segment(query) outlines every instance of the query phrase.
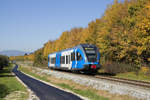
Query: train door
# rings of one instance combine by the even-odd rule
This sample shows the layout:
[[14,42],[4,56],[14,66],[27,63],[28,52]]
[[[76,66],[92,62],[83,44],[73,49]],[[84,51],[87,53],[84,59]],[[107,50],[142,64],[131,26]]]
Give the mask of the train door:
[[68,70],[69,67],[69,63],[68,65],[69,61],[69,57],[67,53],[65,56],[66,56],[65,59],[66,57],[65,62],[66,60],[66,66]]
[[49,59],[50,63],[49,61],[49,67],[55,67],[56,61],[56,54],[52,54],[50,56],[49,54]]
[[75,51],[72,51],[71,54],[71,69],[74,69],[76,66],[75,55]]
[[69,61],[68,62],[68,69],[70,70],[72,66],[71,55],[71,51],[68,56]]
[[60,61],[61,65],[59,65],[63,68],[64,68],[68,67],[66,65],[66,52],[62,52],[61,55],[61,59],[60,57],[61,60]]
[[76,57],[77,53],[77,49],[75,49],[75,68],[77,68],[77,55]]
[[77,50],[76,55],[76,60],[77,64],[76,62],[76,68],[80,68],[78,69],[83,68],[83,58],[81,50]]
[[83,57],[81,55],[81,50],[77,49],[75,49],[75,58],[74,63],[75,61],[74,65],[75,64],[74,68],[78,69],[79,68],[83,67],[82,66],[83,60],[82,62]]
[[71,52],[69,50],[66,55],[66,67],[70,70],[72,65],[71,58]]

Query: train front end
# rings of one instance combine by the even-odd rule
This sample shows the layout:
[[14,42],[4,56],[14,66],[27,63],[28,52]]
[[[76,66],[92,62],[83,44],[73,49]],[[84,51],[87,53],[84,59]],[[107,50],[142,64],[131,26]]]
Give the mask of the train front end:
[[95,45],[85,44],[81,44],[82,50],[82,51],[84,54],[84,60],[83,69],[81,70],[84,70],[86,72],[97,72],[98,68],[99,70],[101,66],[100,65],[100,55],[99,50]]

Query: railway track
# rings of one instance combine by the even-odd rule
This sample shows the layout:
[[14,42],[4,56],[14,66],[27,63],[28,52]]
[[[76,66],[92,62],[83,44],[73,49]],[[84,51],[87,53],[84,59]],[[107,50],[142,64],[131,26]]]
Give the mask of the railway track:
[[[122,78],[119,78],[110,76],[96,75],[88,75],[81,73],[83,74],[79,73],[77,74],[70,72],[66,71],[62,71],[61,69],[61,72],[66,73],[78,75],[91,78],[103,79],[115,82],[126,83],[127,84],[134,85],[142,87],[150,88],[150,82],[142,81],[138,80],[134,80]],[[60,70],[56,70],[59,71],[60,71]]]
[[[126,83],[127,84],[134,85],[142,87],[150,88],[150,82],[142,81],[138,80],[134,80],[122,78],[114,77],[110,76],[96,75],[87,75],[79,73],[75,75],[78,75],[86,77],[95,78],[99,79],[103,79],[115,82]],[[64,71],[62,72],[66,73],[73,74],[75,73]]]
[[117,82],[129,84],[139,86],[150,88],[150,82],[148,82],[136,80],[127,79],[114,77],[109,76],[105,76],[95,75],[94,77],[96,78],[108,80]]
[[[92,78],[103,79],[111,81],[116,82],[124,83],[134,85],[142,87],[150,88],[150,82],[143,81],[137,80],[128,79],[115,77],[110,76],[96,75],[91,75],[79,74],[79,73],[75,75],[78,75]],[[70,72],[68,73],[71,74],[75,74],[71,72]],[[69,72],[64,71],[62,72],[67,73]]]
[[[116,82],[124,83],[134,85],[142,87],[150,88],[150,82],[143,81],[137,80],[128,79],[115,77],[111,76],[97,75],[90,75],[80,74],[82,73],[78,74],[80,73],[76,74],[77,75],[79,75],[92,78],[103,79],[111,81]],[[69,72],[70,74],[74,74],[75,73]],[[62,72],[69,73],[65,71],[64,71]]]

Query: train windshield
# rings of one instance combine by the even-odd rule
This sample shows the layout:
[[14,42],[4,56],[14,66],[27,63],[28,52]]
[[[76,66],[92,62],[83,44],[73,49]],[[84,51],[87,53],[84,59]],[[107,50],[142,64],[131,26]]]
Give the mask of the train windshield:
[[97,59],[96,53],[96,49],[93,47],[85,47],[84,50],[85,48],[85,52],[87,56],[89,62],[96,62],[97,61],[96,57]]

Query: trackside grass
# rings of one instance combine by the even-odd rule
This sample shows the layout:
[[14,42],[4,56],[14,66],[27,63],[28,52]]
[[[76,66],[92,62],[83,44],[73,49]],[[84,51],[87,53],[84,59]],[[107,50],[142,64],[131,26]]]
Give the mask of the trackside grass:
[[88,90],[75,89],[75,87],[71,86],[68,85],[63,83],[60,83],[56,85],[63,87],[62,88],[68,89],[76,93],[89,98],[92,100],[108,100],[108,98],[105,98],[96,94],[94,91],[90,90],[86,89]]
[[96,93],[97,92],[93,90],[85,89],[77,88],[78,84],[73,83],[73,85],[71,85],[72,83],[71,81],[71,84],[70,84],[66,82],[65,83],[63,82],[68,80],[55,79],[49,75],[44,74],[40,75],[42,74],[39,75],[39,74],[34,71],[36,70],[32,70],[32,72],[30,67],[30,69],[25,67],[21,67],[23,66],[19,67],[19,70],[23,71],[23,72],[35,77],[41,80],[52,83],[53,84],[62,88],[70,90],[78,94],[88,98],[91,100],[109,100],[108,98],[101,96]]
[[135,80],[146,81],[150,82],[150,76],[146,75],[142,72],[139,72],[138,75],[134,72],[127,72],[129,73],[124,73],[118,74],[114,77],[117,77],[122,78]]
[[6,67],[2,70],[0,70],[0,100],[13,100],[11,99],[15,100],[13,99],[18,100],[27,100],[28,96],[28,92],[24,86],[16,79],[14,75],[12,75],[11,71],[13,67],[13,65],[8,66],[10,67]]

